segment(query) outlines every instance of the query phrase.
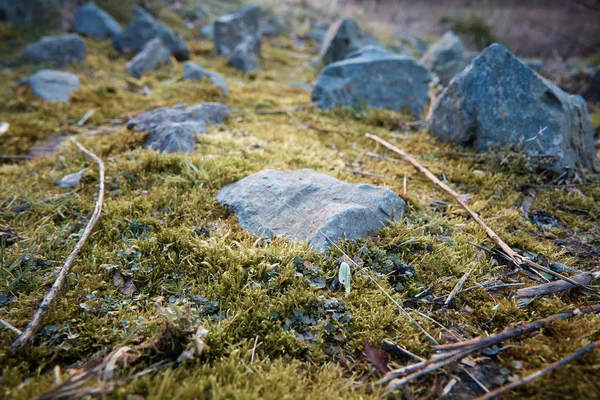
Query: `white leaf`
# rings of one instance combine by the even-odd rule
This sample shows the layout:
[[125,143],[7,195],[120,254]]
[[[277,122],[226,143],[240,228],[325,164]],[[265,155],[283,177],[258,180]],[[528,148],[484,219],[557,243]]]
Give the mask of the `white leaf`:
[[349,264],[343,261],[340,265],[338,277],[339,282],[345,287],[347,296],[350,293],[351,287],[351,270]]

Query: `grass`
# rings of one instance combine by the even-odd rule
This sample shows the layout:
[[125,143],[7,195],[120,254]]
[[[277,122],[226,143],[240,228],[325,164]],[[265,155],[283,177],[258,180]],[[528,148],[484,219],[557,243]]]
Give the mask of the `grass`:
[[[389,131],[401,127],[404,115],[383,110],[307,110],[294,113],[304,122],[349,133],[327,135],[303,129],[287,116],[257,114],[253,110],[285,108],[309,103],[311,94],[290,86],[290,82],[311,83],[318,73],[308,65],[318,49],[311,43],[301,52],[287,38],[265,39],[261,71],[246,75],[230,67],[195,30],[184,30],[194,62],[224,75],[231,91],[228,99],[206,82],[182,82],[182,64],[163,68],[135,81],[126,75],[126,57],[117,54],[107,42],[88,40],[88,60],[65,69],[78,74],[83,84],[67,105],[44,103],[15,82],[36,70],[13,59],[21,48],[10,51],[13,69],[0,71],[0,119],[12,124],[0,143],[0,153],[21,154],[54,134],[79,132],[159,106],[220,100],[235,111],[229,122],[201,136],[194,155],[160,154],[141,148],[146,136],[120,128],[112,134],[79,138],[82,143],[106,161],[107,189],[103,215],[75,264],[67,287],[47,315],[34,346],[26,353],[9,354],[14,333],[0,330],[0,357],[3,397],[16,399],[37,396],[68,376],[69,371],[117,346],[151,341],[168,328],[178,332],[169,351],[162,348],[142,359],[134,371],[164,359],[173,360],[188,343],[190,327],[205,326],[209,348],[194,359],[136,379],[115,390],[111,397],[125,399],[134,394],[150,399],[235,398],[379,398],[382,388],[358,384],[373,370],[362,354],[365,340],[375,344],[388,337],[420,356],[429,354],[429,341],[364,277],[354,275],[350,297],[341,288],[312,288],[307,278],[320,277],[328,281],[337,275],[340,252],[321,254],[282,239],[257,240],[238,226],[235,217],[213,197],[220,188],[263,168],[291,169],[312,168],[350,182],[366,182],[391,188],[410,203],[406,219],[356,243],[341,243],[341,248],[379,276],[379,282],[399,300],[409,300],[430,286],[432,296],[447,295],[464,273],[474,267],[465,288],[495,277],[531,284],[523,275],[505,276],[505,269],[469,243],[493,245],[461,209],[451,204],[442,211],[429,205],[447,199],[409,166],[366,156],[379,149],[363,135],[369,131],[396,142],[437,174],[445,173],[455,189],[472,196],[469,203],[509,245],[582,269],[591,269],[598,264],[592,249],[599,246],[600,186],[584,185],[575,190],[538,188],[530,217],[524,217],[518,210],[528,192],[519,185],[540,179],[517,158],[501,166],[502,154],[489,154],[480,159],[451,155],[464,149],[438,142],[426,133],[402,132],[403,139],[391,137]],[[65,143],[57,154],[30,162],[0,165],[0,229],[12,229],[20,238],[0,243],[0,318],[22,329],[87,223],[95,201],[97,173],[93,164],[71,196],[45,203],[40,200],[70,192],[54,185],[53,181],[90,163],[74,146]],[[468,337],[502,330],[510,323],[541,318],[569,307],[577,307],[597,300],[577,291],[549,296],[520,309],[509,297],[510,291],[492,294],[480,289],[458,295],[451,307],[443,308],[422,302],[409,304]],[[588,316],[555,324],[536,337],[506,344],[511,347],[494,359],[510,374],[526,375],[599,337],[600,316]],[[584,397],[598,391],[597,351],[518,391],[519,398]],[[130,297],[112,283],[115,268],[134,281],[136,292]],[[400,263],[414,268],[414,277],[385,277]],[[354,162],[383,178],[357,176],[348,171]],[[410,387],[410,394],[423,395],[434,381],[428,378]],[[444,331],[425,320],[418,321],[441,342]],[[342,304],[332,313],[324,309],[324,302],[334,297]],[[83,128],[74,125],[89,109],[97,110]],[[27,202],[30,210],[15,214],[9,208]],[[510,367],[515,359],[524,363],[521,371]],[[302,266],[305,260],[319,269],[308,270]],[[142,86],[148,85],[151,96],[142,95]],[[407,192],[403,194],[403,176],[407,176]],[[399,246],[414,236],[416,241]]]

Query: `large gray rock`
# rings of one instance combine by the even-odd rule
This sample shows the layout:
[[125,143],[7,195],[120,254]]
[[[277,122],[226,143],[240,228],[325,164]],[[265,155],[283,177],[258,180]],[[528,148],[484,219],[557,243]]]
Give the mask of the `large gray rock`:
[[104,10],[92,2],[91,1],[78,8],[74,16],[74,30],[83,35],[101,39],[110,39],[112,38],[121,32],[122,28],[114,18]]
[[192,106],[179,106],[158,108],[140,115],[128,122],[127,127],[131,130],[150,132],[145,146],[163,152],[183,152],[192,153],[196,142],[196,133],[205,133],[209,124],[219,125],[224,123],[231,113],[225,105],[217,103],[204,103]]
[[155,38],[145,44],[144,48],[131,60],[128,62],[127,67],[129,74],[135,77],[139,77],[146,72],[152,71],[163,65],[171,64],[171,52],[162,42],[160,38]]
[[48,37],[42,37],[39,41],[26,46],[22,53],[22,58],[27,61],[38,63],[49,63],[59,67],[63,67],[74,62],[85,60],[86,56],[86,45],[84,40],[77,34],[64,34],[64,35]]
[[258,236],[282,236],[298,242],[307,242],[313,249],[324,251],[331,246],[325,235],[335,243],[342,239],[358,240],[382,228],[390,221],[397,221],[404,215],[406,203],[391,190],[366,184],[355,185],[340,181],[330,176],[307,169],[293,171],[265,170],[251,175],[221,189],[217,194],[217,200],[235,212],[241,227]]
[[594,150],[592,129],[585,103],[581,97],[569,95],[543,78],[499,44],[493,44],[483,51],[467,68],[457,75],[442,93],[430,119],[430,132],[441,139],[454,141],[462,145],[469,145],[481,152],[491,148],[508,145],[521,145],[528,154],[548,157],[536,157],[546,168],[558,170],[564,167],[578,167],[593,168]]
[[260,54],[261,40],[260,22],[261,10],[260,6],[249,6],[233,14],[226,15],[216,19],[214,23],[214,45],[218,52],[222,54],[231,54],[239,44],[250,41],[252,43],[251,52],[256,55]]
[[121,52],[138,52],[143,48],[146,43],[155,38],[160,38],[163,43],[177,60],[185,60],[189,59],[189,50],[186,44],[181,37],[176,34],[173,30],[156,20],[148,13],[140,7],[134,6],[135,19],[129,25],[113,38],[113,44],[115,48]]
[[21,27],[34,27],[38,29],[59,29],[63,27],[64,17],[63,12],[64,4],[64,0],[0,0],[0,21],[6,21]]
[[68,102],[70,97],[71,92],[80,87],[79,79],[76,75],[65,72],[49,70],[41,70],[27,78],[27,82],[31,88],[34,94],[47,101]]
[[588,102],[596,103],[600,102],[600,68],[598,68],[586,87],[582,95]]
[[207,78],[217,87],[222,90],[224,95],[228,95],[228,87],[223,77],[219,74],[215,72],[205,70],[205,69],[190,61],[184,62],[184,80],[201,80]]
[[257,56],[255,52],[256,46],[253,39],[249,39],[237,45],[231,53],[229,57],[229,61],[232,66],[242,71],[247,72],[258,70],[260,66]]
[[464,48],[461,39],[452,32],[447,32],[436,42],[430,48],[421,59],[421,62],[427,66],[431,71],[437,74],[442,85],[447,86],[451,79],[462,70],[470,63],[471,59],[465,55]]
[[362,45],[362,34],[357,22],[353,19],[348,18],[339,20],[330,26],[321,43],[320,55],[322,63],[327,64],[342,60],[349,54],[359,49]]
[[429,74],[424,65],[407,56],[391,54],[386,54],[385,50],[375,50],[371,48],[361,55],[330,64],[322,70],[315,83],[312,94],[312,100],[317,103],[319,107],[327,109],[337,105],[361,106],[365,105],[377,108],[384,108],[398,111],[407,110],[417,117],[422,117],[428,98],[428,83],[430,79]]

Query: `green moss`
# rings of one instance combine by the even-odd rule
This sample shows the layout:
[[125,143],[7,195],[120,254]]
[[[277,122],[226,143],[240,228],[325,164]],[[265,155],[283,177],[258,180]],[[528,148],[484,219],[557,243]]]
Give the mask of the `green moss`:
[[[258,114],[255,109],[286,108],[310,103],[310,94],[288,84],[293,81],[312,82],[317,72],[309,66],[311,53],[295,51],[289,39],[266,39],[261,70],[248,76],[234,69],[212,51],[212,44],[185,30],[194,62],[221,73],[227,79],[231,94],[226,98],[206,82],[183,82],[181,64],[155,71],[138,80],[128,78],[125,67],[127,57],[117,54],[107,42],[88,40],[89,59],[65,69],[78,74],[83,84],[67,105],[44,103],[14,83],[35,69],[15,62],[15,69],[0,71],[0,119],[12,125],[0,144],[0,153],[21,154],[48,138],[66,132],[84,132],[157,106],[220,100],[236,111],[228,123],[201,136],[194,155],[160,154],[140,149],[146,135],[131,133],[120,125],[114,133],[80,137],[79,141],[106,161],[106,198],[102,217],[74,266],[67,288],[53,305],[30,353],[9,355],[13,332],[0,330],[0,359],[3,393],[6,398],[32,398],[54,386],[57,373],[64,379],[79,361],[102,356],[112,347],[151,341],[170,325],[182,333],[201,324],[208,329],[208,349],[196,359],[140,377],[115,390],[110,396],[121,399],[136,393],[147,398],[231,398],[380,398],[383,388],[358,384],[373,369],[362,355],[365,340],[375,344],[388,337],[423,357],[429,354],[430,343],[365,276],[354,275],[351,294],[313,287],[299,274],[298,259],[319,267],[318,278],[335,278],[341,253],[335,249],[324,255],[281,239],[258,240],[239,227],[234,216],[215,201],[215,193],[225,185],[264,168],[313,168],[350,182],[383,185],[402,195],[410,205],[406,220],[383,228],[376,236],[353,243],[340,243],[342,249],[378,275],[378,282],[400,301],[410,300],[429,286],[433,297],[447,295],[465,272],[471,271],[465,287],[475,286],[495,277],[531,285],[524,275],[504,276],[505,269],[468,242],[494,247],[479,227],[411,166],[368,156],[367,151],[395,158],[364,137],[365,131],[378,134],[406,149],[436,174],[445,174],[452,187],[471,196],[469,203],[509,245],[541,255],[551,260],[590,270],[595,264],[592,248],[599,243],[600,188],[593,184],[572,189],[539,189],[528,218],[518,211],[528,191],[520,185],[541,179],[520,160],[501,163],[507,154],[498,151],[480,158],[452,155],[464,149],[440,143],[425,132],[407,132],[404,114],[366,108],[297,111],[293,114],[304,122],[344,133],[325,134],[304,129],[286,114]],[[1,242],[0,292],[6,299],[0,318],[23,329],[58,268],[75,244],[94,206],[97,178],[94,164],[74,191],[60,189],[53,181],[90,163],[73,145],[66,143],[56,155],[25,163],[0,165],[0,229],[12,229],[20,236],[14,243]],[[595,300],[577,291],[553,295],[520,309],[510,298],[510,288],[493,294],[480,288],[458,295],[449,309],[429,304],[422,299],[405,303],[463,334],[474,336],[504,329],[509,323],[537,319],[569,307],[578,307]],[[589,316],[558,324],[537,337],[507,344],[513,347],[499,356],[503,367],[515,360],[525,361],[524,372],[531,372],[598,337],[599,316]],[[520,398],[550,397],[554,392],[597,393],[597,354],[592,354],[553,375],[535,382],[517,392]],[[134,281],[138,293],[131,298],[113,284],[114,266]],[[335,298],[344,304],[338,319],[327,317],[319,297]],[[385,275],[398,263],[414,267],[414,276],[394,279]],[[174,355],[162,351],[142,358],[136,368],[143,368]],[[426,320],[418,321],[441,342],[444,330]],[[96,112],[83,128],[74,125],[90,108]],[[17,214],[9,209],[24,202],[31,207]],[[357,167],[381,177],[352,175]],[[555,217],[554,227],[540,224],[540,218]],[[71,192],[69,196],[46,202],[41,200]],[[417,384],[409,389],[412,394],[424,394]],[[585,247],[570,246],[572,238]],[[557,390],[556,377],[565,383]],[[183,345],[174,340],[173,350]]]

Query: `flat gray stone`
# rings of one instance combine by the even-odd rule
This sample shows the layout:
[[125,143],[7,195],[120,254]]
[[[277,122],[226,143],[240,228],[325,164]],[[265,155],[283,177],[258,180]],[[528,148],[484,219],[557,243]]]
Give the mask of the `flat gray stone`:
[[235,68],[245,72],[251,72],[259,69],[260,65],[257,56],[255,52],[256,46],[252,38],[237,45],[234,50],[230,53],[229,60],[230,64]]
[[383,54],[384,50],[370,53],[330,64],[321,71],[313,88],[312,99],[319,107],[327,109],[336,106],[357,106],[366,105],[372,107],[389,109],[397,111],[407,110],[416,117],[421,118],[424,112],[424,108],[429,98],[428,91],[429,74],[424,65],[407,56],[390,54]]
[[447,86],[451,79],[471,62],[471,58],[465,55],[464,48],[461,39],[452,32],[447,32],[436,42],[429,49],[422,58],[421,62],[427,66],[430,70],[438,75],[440,82],[443,86]]
[[171,29],[155,19],[147,12],[140,7],[134,6],[135,19],[124,29],[117,35],[113,39],[113,44],[116,49],[122,53],[133,52],[138,52],[143,48],[146,43],[155,38],[160,38],[164,45],[178,61],[189,59],[189,50],[184,40]]
[[155,38],[145,44],[144,48],[131,60],[127,63],[127,69],[130,75],[138,78],[143,74],[147,72],[152,71],[163,65],[171,64],[171,52],[162,42],[160,38]]
[[443,92],[432,114],[429,127],[431,133],[444,140],[451,140],[463,145],[472,146],[475,150],[483,152],[491,148],[509,145],[520,146],[529,154],[535,155],[541,166],[549,169],[560,170],[565,167],[572,168],[581,167],[593,169],[594,154],[593,133],[585,103],[581,97],[567,94],[556,86],[543,78],[499,44],[493,44],[487,48],[464,70],[457,75]]
[[42,37],[39,41],[26,46],[22,53],[21,57],[27,61],[37,63],[49,63],[59,67],[63,67],[74,62],[86,60],[86,45],[84,40],[77,34],[65,34],[58,36],[50,36]]
[[79,78],[75,75],[67,72],[48,70],[41,70],[27,78],[27,82],[31,88],[34,94],[47,101],[68,102],[72,91],[73,91],[80,87]]
[[228,87],[223,77],[219,74],[215,72],[205,70],[205,69],[190,61],[184,62],[184,80],[200,80],[208,78],[214,85],[221,89],[224,95],[228,95]]
[[324,234],[335,243],[342,239],[355,240],[362,238],[382,228],[391,221],[397,221],[401,219],[406,209],[406,203],[391,190],[366,184],[350,184],[310,169],[303,169],[294,171],[265,170],[251,175],[221,189],[217,194],[217,200],[235,212],[241,226],[252,234],[269,237],[282,236],[297,242],[307,242],[314,250],[325,251],[331,246]]
[[219,125],[224,123],[231,113],[225,105],[217,103],[203,103],[188,107],[184,105],[179,106],[158,108],[140,115],[128,122],[127,128],[131,130],[149,132],[149,136],[144,146],[163,152],[183,152],[192,153],[196,142],[196,134],[205,133],[209,124]]
[[362,45],[362,33],[357,23],[354,19],[346,18],[337,21],[330,26],[321,43],[320,56],[324,65],[345,59],[347,55],[359,49]]
[[104,10],[91,1],[78,8],[74,16],[74,23],[73,27],[75,31],[85,36],[103,39],[110,39],[120,33],[122,29],[118,22],[109,14]]
[[250,41],[252,45],[250,52],[256,55],[260,55],[261,41],[260,21],[261,13],[261,8],[258,6],[249,6],[233,14],[223,16],[216,19],[214,23],[214,45],[218,52],[222,54],[231,54],[239,44]]

